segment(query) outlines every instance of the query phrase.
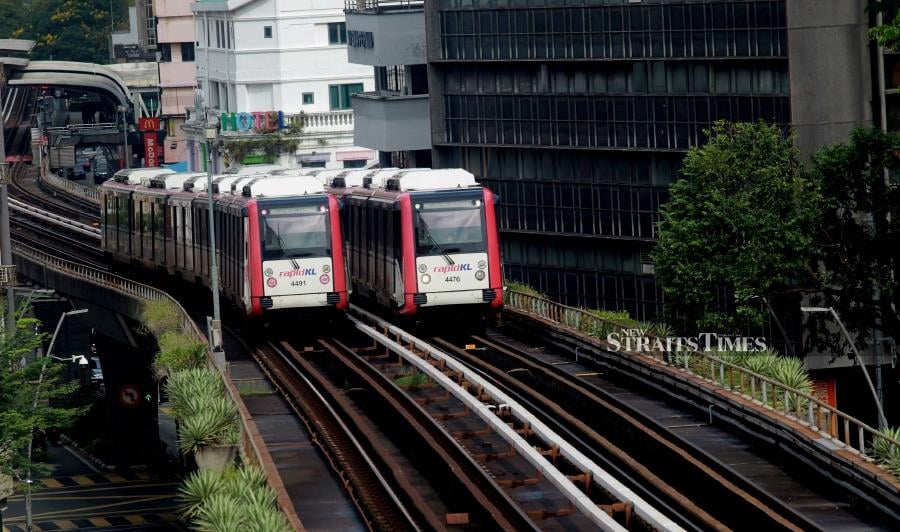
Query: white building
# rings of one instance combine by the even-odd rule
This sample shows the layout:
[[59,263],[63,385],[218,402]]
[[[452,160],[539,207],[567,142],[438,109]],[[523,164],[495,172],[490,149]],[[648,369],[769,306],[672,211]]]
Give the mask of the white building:
[[[261,134],[257,127],[246,128],[248,121],[243,113],[282,112],[284,126],[299,122],[303,125],[296,157],[285,156],[278,162],[285,164],[333,168],[358,167],[377,161],[377,154],[374,150],[353,146],[353,114],[350,94],[374,90],[373,72],[370,67],[348,63],[346,45],[347,39],[342,0],[230,0],[226,1],[202,1],[192,4],[197,43],[196,50],[197,81],[217,118],[226,113],[221,136],[259,138]],[[202,169],[204,157],[200,131],[189,122],[184,128],[189,135],[188,149],[191,169]],[[235,122],[244,128],[239,131],[232,131]]]

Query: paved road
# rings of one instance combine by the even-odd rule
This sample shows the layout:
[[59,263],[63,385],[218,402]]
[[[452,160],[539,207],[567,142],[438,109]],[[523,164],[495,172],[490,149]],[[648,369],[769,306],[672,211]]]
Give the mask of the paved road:
[[[48,450],[53,468],[50,478],[36,480],[32,500],[32,507],[35,530],[89,530],[93,531],[114,530],[181,530],[176,523],[176,493],[179,479],[154,479],[145,471],[110,473],[102,473],[83,461],[65,447],[50,445]],[[4,513],[3,532],[19,532],[25,530],[25,507],[23,494],[19,493],[9,498],[9,509]]]

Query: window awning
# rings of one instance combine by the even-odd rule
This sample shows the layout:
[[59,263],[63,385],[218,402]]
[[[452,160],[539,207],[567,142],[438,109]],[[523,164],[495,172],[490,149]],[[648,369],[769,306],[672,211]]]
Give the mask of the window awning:
[[357,160],[368,160],[376,158],[374,151],[370,150],[359,150],[353,151],[336,152],[336,161]]

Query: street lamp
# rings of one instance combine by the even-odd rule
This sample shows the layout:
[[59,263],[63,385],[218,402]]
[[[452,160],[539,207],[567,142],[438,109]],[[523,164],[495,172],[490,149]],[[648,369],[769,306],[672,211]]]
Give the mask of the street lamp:
[[[56,339],[63,323],[68,316],[87,313],[89,309],[78,309],[66,312],[61,315],[51,339],[39,376],[36,387],[32,410],[36,409],[40,395],[40,390],[46,367],[50,359],[54,358],[59,359],[59,357],[54,357],[52,354]],[[28,466],[26,472],[26,491],[25,495],[26,509],[26,532],[33,532],[33,523],[31,501],[31,488],[32,484],[31,473],[31,465],[33,438],[33,429],[32,429],[27,450]],[[84,363],[88,363],[85,358]],[[79,365],[83,365],[79,360]]]
[[859,363],[876,404],[879,418],[879,430],[888,426],[884,413],[882,404],[874,387],[871,379],[852,338],[837,313],[833,307],[801,307],[801,312],[814,313],[830,313],[838,323],[841,331],[847,340],[855,356],[855,361]]

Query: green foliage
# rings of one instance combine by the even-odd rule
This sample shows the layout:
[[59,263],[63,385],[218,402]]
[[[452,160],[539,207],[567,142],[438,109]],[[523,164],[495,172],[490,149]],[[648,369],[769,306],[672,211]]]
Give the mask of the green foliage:
[[[27,318],[18,320],[15,334],[11,339],[5,335],[0,340],[0,458],[0,474],[16,478],[23,478],[28,470],[27,450],[33,431],[42,431],[51,427],[64,428],[70,426],[86,409],[72,405],[70,400],[78,389],[77,381],[65,382],[62,376],[64,365],[45,358],[21,365],[22,360],[32,357],[36,349],[42,345],[47,336],[39,332],[41,324],[38,320]],[[39,474],[45,467],[36,461],[31,466],[33,475]]]
[[235,443],[239,438],[237,427],[238,417],[237,406],[226,396],[221,377],[214,371],[202,367],[173,372],[164,386],[173,406],[173,414],[182,424],[179,436],[179,446],[183,453],[194,452],[205,446]]
[[[225,434],[235,422],[234,416],[228,416],[224,409],[218,409],[214,411],[202,411],[185,418],[180,430],[178,444],[180,450],[184,453],[195,452],[205,447],[223,443]],[[223,398],[223,400],[233,408],[233,404]]]
[[900,8],[900,1],[896,0],[882,0],[873,2],[868,7],[869,10],[883,13],[886,21],[882,24],[869,29],[869,37],[877,41],[880,45],[897,51],[900,40]]
[[670,188],[671,199],[663,208],[659,226],[660,240],[653,253],[657,274],[665,293],[669,321],[680,331],[690,334],[700,330],[737,331],[762,324],[763,315],[751,298],[771,294],[788,286],[806,271],[806,258],[811,246],[807,216],[816,199],[813,189],[802,176],[798,152],[789,136],[784,135],[778,127],[761,122],[731,124],[719,121],[713,125],[708,144],[690,150],[684,161],[684,178]]
[[181,515],[187,519],[192,519],[198,515],[204,500],[221,491],[225,484],[225,480],[220,472],[200,469],[196,471],[186,478],[183,484],[179,488],[178,493]]
[[514,281],[509,280],[505,280],[505,285],[507,289],[519,292],[521,292],[534,297],[545,297],[544,295],[529,285],[522,283]]
[[2,2],[0,6],[0,36],[35,40],[36,44],[30,58],[34,60],[48,59],[91,62],[104,64],[109,60],[110,9],[113,8],[113,16],[118,28],[128,29],[127,6],[123,1],[111,4],[106,0],[21,0],[17,2]]
[[[885,171],[895,174],[900,168],[900,135],[873,128],[860,128],[852,132],[848,143],[824,148],[813,156],[812,178],[821,198],[813,236],[817,245],[813,254],[818,292],[809,300],[812,306],[833,306],[852,335],[865,337],[876,320],[880,320],[884,336],[900,338],[900,292],[895,281],[900,274],[896,251],[900,242],[900,187],[892,186],[885,182]],[[843,353],[847,350],[844,338],[833,326],[832,319],[809,318],[812,344],[822,350]]]
[[246,530],[265,532],[278,532],[291,530],[287,521],[277,508],[275,493],[268,487],[264,472],[255,466],[245,466],[237,469],[229,469],[224,472],[198,471],[191,474],[185,481],[179,492],[179,499],[182,515],[187,519],[192,520],[199,530],[219,531]]
[[141,318],[145,327],[158,336],[169,331],[181,330],[183,326],[183,313],[173,301],[168,298],[163,298],[155,300],[148,300],[143,305]]
[[428,378],[424,373],[416,372],[416,373],[396,378],[394,382],[399,387],[405,389],[416,389],[428,386],[429,382]]
[[225,147],[229,160],[240,165],[246,157],[254,153],[262,153],[270,162],[275,160],[282,154],[291,154],[295,152],[299,144],[299,139],[288,137],[281,133],[268,133],[262,135],[258,138],[238,139],[226,141]]
[[880,432],[884,437],[880,436],[876,436],[873,441],[871,451],[877,462],[890,472],[896,476],[900,476],[900,447],[889,440],[888,438],[892,439],[896,441],[900,441],[900,427],[895,428],[887,427]]
[[178,371],[186,369],[202,367],[206,361],[206,347],[192,333],[181,331],[167,331],[161,335],[158,341],[159,351],[154,361],[154,366],[159,369],[165,368],[171,371]]

